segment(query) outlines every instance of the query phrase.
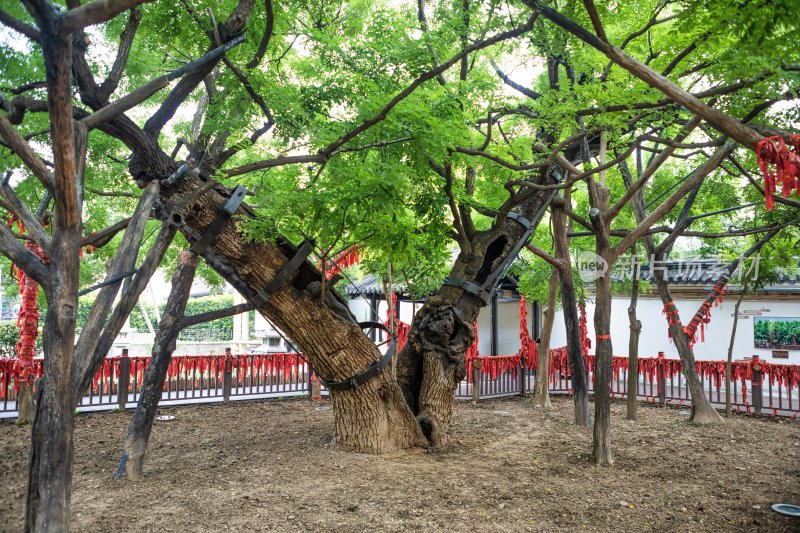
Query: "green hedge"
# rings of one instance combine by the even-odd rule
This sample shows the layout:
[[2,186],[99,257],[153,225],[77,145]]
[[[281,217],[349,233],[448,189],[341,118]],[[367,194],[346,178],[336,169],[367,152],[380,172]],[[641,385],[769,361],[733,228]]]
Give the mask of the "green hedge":
[[2,321],[0,324],[0,357],[7,358],[15,357],[15,348],[19,338],[19,329],[15,321]]
[[[187,303],[186,315],[193,315],[225,308],[233,306],[233,296],[228,294],[222,294],[195,298],[190,299]],[[231,339],[233,332],[233,316],[189,327],[184,331],[195,330],[211,330],[212,335]],[[94,300],[90,298],[82,298],[79,303],[78,318],[78,329],[82,328],[85,323]],[[149,331],[139,306],[136,306],[130,316],[130,326],[139,331]],[[158,327],[153,306],[149,304],[144,305],[154,328]],[[254,325],[254,314],[250,312],[250,330]],[[158,309],[163,315],[165,304],[161,304]]]

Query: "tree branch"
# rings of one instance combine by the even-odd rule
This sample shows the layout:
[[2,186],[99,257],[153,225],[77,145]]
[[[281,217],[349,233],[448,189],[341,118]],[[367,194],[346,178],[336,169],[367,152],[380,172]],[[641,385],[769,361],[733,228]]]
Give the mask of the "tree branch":
[[34,151],[24,138],[19,134],[6,117],[0,115],[0,134],[8,145],[20,158],[23,162],[39,180],[44,186],[48,192],[53,192],[55,184],[53,175],[39,156]]
[[12,29],[34,41],[39,42],[41,41],[41,32],[33,26],[17,19],[13,17],[4,10],[0,10],[0,23]]
[[120,35],[120,42],[115,60],[106,80],[100,85],[99,90],[102,99],[107,100],[116,90],[123,73],[128,60],[134,38],[138,29],[141,19],[141,12],[137,9],[131,9],[127,23],[123,31]]
[[273,33],[274,23],[274,14],[272,0],[265,0],[266,22],[265,28],[257,50],[252,60],[246,64],[248,68],[255,68],[260,64],[267,50]]
[[151,2],[155,0],[95,0],[91,2],[67,11],[61,18],[60,30],[62,34],[68,34],[89,26],[107,21],[113,18],[122,12],[135,7],[143,3]]

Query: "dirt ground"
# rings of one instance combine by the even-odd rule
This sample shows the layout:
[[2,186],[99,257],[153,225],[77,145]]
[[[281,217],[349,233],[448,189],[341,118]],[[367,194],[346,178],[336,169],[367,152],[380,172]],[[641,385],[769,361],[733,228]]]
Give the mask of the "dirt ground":
[[[141,484],[111,480],[130,413],[82,414],[77,417],[75,434],[76,458],[72,508],[74,529],[80,531],[442,531],[800,531],[800,520],[779,516],[769,508],[774,502],[800,503],[800,423],[740,417],[712,429],[691,427],[680,410],[640,407],[640,423],[624,421],[622,403],[615,404],[613,442],[616,464],[612,469],[589,465],[591,433],[571,426],[571,399],[555,397],[552,410],[544,412],[519,399],[457,404],[449,448],[434,454],[423,452],[380,457],[344,453],[330,448],[333,425],[330,403],[305,400],[236,402],[231,404],[165,408],[161,412],[176,416],[172,422],[156,422],[146,465],[146,478]],[[4,421],[0,426],[0,530],[21,530],[29,430]]]

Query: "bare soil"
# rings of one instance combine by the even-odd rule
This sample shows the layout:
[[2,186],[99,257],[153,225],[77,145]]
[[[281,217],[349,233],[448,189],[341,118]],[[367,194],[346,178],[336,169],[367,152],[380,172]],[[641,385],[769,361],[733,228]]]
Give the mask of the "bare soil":
[[[76,458],[72,507],[74,530],[83,531],[464,531],[799,531],[800,521],[773,513],[769,505],[780,502],[800,504],[800,423],[738,417],[719,427],[693,428],[679,410],[642,406],[637,424],[624,420],[624,404],[613,404],[613,446],[616,464],[609,469],[590,465],[591,433],[570,425],[572,404],[569,398],[554,398],[551,411],[534,409],[527,400],[513,399],[457,404],[448,449],[435,453],[417,452],[378,457],[345,453],[332,448],[333,421],[330,403],[305,400],[242,402],[161,409],[176,420],[156,423],[146,464],[146,478],[142,483],[114,482],[112,478],[130,413],[82,414],[77,417],[75,433]],[[0,531],[20,531],[22,522],[29,429],[5,421],[0,426]]]

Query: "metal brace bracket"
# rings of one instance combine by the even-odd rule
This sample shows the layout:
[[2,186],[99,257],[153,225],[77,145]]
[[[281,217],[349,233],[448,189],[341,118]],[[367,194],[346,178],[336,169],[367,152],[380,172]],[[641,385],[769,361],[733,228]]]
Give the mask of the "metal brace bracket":
[[191,252],[198,255],[202,254],[208,246],[219,234],[244,200],[247,190],[243,185],[238,184],[234,190],[230,198],[220,206],[219,211],[216,217],[197,241],[190,248]]
[[383,323],[369,321],[367,322],[359,322],[358,325],[363,329],[368,328],[379,328],[389,333],[390,343],[386,353],[381,359],[373,363],[367,370],[348,379],[337,382],[321,380],[322,382],[329,390],[342,391],[354,389],[368,381],[379,374],[382,369],[386,367],[393,357],[396,347],[395,340],[390,331]]
[[485,288],[467,280],[460,278],[446,277],[443,284],[457,287],[467,292],[480,298],[484,303],[488,304],[492,296],[485,290]]
[[526,230],[531,229],[532,224],[531,221],[524,217],[518,213],[512,211],[507,214],[507,218],[509,218],[517,222],[525,228]]
[[250,300],[251,304],[256,308],[261,307],[300,267],[312,252],[315,244],[313,240],[306,239],[292,258],[281,268],[273,279],[264,289]]

